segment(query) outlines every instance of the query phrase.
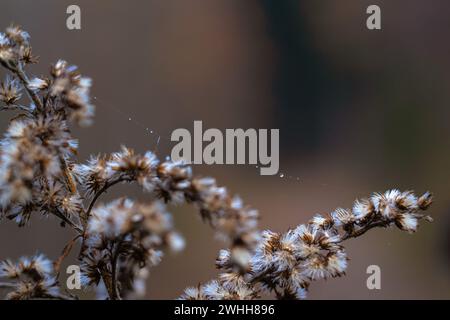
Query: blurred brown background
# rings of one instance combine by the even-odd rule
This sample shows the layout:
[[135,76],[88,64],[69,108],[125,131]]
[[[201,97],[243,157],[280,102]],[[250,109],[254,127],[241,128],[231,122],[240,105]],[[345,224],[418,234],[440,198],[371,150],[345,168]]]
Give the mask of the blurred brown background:
[[[338,206],[350,206],[355,198],[390,188],[413,189],[419,192],[434,191],[436,201],[431,210],[436,222],[422,225],[418,233],[412,236],[397,230],[374,230],[360,239],[347,242],[350,265],[346,277],[312,284],[309,297],[315,299],[338,298],[367,299],[450,298],[450,198],[449,194],[450,120],[450,41],[450,2],[443,0],[364,1],[360,0],[284,1],[197,0],[185,1],[2,0],[0,4],[0,29],[14,22],[20,24],[32,35],[33,51],[41,57],[40,62],[29,70],[36,76],[46,74],[50,64],[61,58],[79,66],[82,73],[94,79],[93,95],[97,110],[95,126],[85,129],[74,129],[81,142],[79,158],[83,162],[89,154],[116,151],[122,143],[140,151],[155,150],[159,134],[158,154],[162,157],[170,153],[170,133],[177,128],[192,128],[194,120],[202,120],[205,128],[280,128],[280,172],[286,176],[261,176],[254,166],[195,166],[196,174],[215,176],[220,182],[262,212],[261,227],[281,231],[306,221],[316,212],[328,212]],[[193,207],[173,208],[177,226],[187,238],[187,249],[177,256],[167,254],[161,265],[153,269],[149,281],[149,298],[175,298],[187,287],[215,277],[214,260],[222,244],[213,240],[212,231],[200,221]],[[30,227],[19,229],[13,222],[3,221],[0,225],[0,259],[41,251],[55,259],[72,235],[54,220],[35,217]],[[66,27],[66,7],[71,4],[80,5],[82,12],[82,31],[69,31]],[[377,3],[382,9],[382,31],[366,30],[366,7]],[[372,264],[380,265],[382,272],[382,290],[366,289],[366,267]],[[145,199],[137,187],[119,186],[102,199],[107,200],[124,194]],[[1,113],[0,128],[5,129],[10,115]],[[73,255],[66,263],[76,263]],[[147,133],[146,126],[156,133]]]

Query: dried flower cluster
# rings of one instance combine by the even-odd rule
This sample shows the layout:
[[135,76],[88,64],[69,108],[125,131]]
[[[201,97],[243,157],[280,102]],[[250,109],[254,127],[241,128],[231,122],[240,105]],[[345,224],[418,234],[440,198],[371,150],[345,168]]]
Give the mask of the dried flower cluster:
[[[174,232],[170,214],[165,211],[164,205],[157,201],[151,204],[139,204],[127,199],[119,199],[105,206],[100,206],[94,209],[88,224],[83,255],[84,285],[97,284],[103,279],[109,280],[104,282],[106,286],[113,286],[108,288],[108,292],[112,292],[115,298],[132,294],[135,290],[134,286],[137,279],[144,274],[140,271],[146,266],[156,266],[161,260],[162,252],[158,249],[164,246],[169,246],[174,252],[184,249],[184,242],[180,235]],[[118,279],[109,279],[112,274],[118,274]],[[120,292],[115,292],[119,287],[114,284],[117,280],[120,284]]]
[[[145,295],[145,284],[149,268],[159,263],[166,248],[176,252],[184,248],[184,240],[175,230],[171,214],[166,211],[166,204],[192,203],[197,207],[203,220],[207,222],[230,248],[220,252],[216,265],[222,272],[217,279],[195,288],[187,288],[181,299],[255,299],[267,293],[275,293],[278,298],[304,298],[311,281],[344,275],[347,264],[347,257],[342,242],[349,238],[360,236],[371,228],[395,225],[408,232],[414,232],[421,218],[432,219],[419,213],[428,208],[433,197],[428,192],[418,198],[411,192],[389,191],[355,203],[351,210],[338,209],[326,216],[317,215],[308,223],[282,234],[269,231],[260,232],[257,228],[258,212],[244,204],[239,197],[230,195],[224,187],[219,187],[213,178],[198,178],[193,176],[190,167],[181,162],[159,162],[155,154],[151,152],[141,155],[124,146],[120,152],[109,155],[92,156],[84,165],[75,161],[78,144],[71,134],[70,124],[87,125],[92,122],[94,108],[89,99],[90,79],[80,75],[75,67],[61,60],[52,65],[49,78],[28,78],[24,71],[25,65],[36,62],[29,44],[29,34],[16,26],[10,26],[5,33],[0,33],[0,63],[11,73],[0,85],[0,109],[18,111],[0,143],[0,198],[1,216],[16,221],[19,226],[28,225],[32,215],[39,214],[58,217],[62,225],[73,229],[74,237],[64,248],[61,256],[52,263],[40,254],[30,259],[22,258],[16,265],[8,260],[0,263],[0,278],[5,278],[7,282],[0,282],[0,288],[9,288],[8,299],[30,299],[34,298],[71,299],[75,296],[63,293],[57,279],[61,262],[79,242],[83,286],[104,288],[109,299],[136,298]],[[149,196],[149,201],[143,204],[123,197],[108,204],[97,204],[98,199],[115,184],[136,182]],[[21,103],[24,91],[31,102],[26,105]]]
[[0,263],[0,277],[9,279],[15,282],[4,283],[0,283],[0,287],[5,287],[11,289],[6,298],[9,299],[28,299],[39,298],[66,299],[61,293],[56,279],[53,275],[53,263],[40,254],[29,259],[24,257],[16,264],[15,264],[9,260],[4,261]]
[[247,258],[245,266],[235,261],[243,262],[242,258],[235,260],[234,256],[242,254],[233,250],[222,250],[216,262],[217,267],[223,271],[218,280],[214,280],[202,286],[187,289],[181,299],[250,299],[274,292],[279,299],[301,299],[306,297],[307,289],[312,281],[345,275],[347,265],[347,256],[342,243],[346,239],[356,237],[375,227],[387,227],[395,225],[402,230],[409,232],[415,232],[418,226],[418,221],[423,218],[431,220],[429,216],[422,215],[419,211],[427,209],[430,205],[432,199],[431,194],[427,192],[418,198],[411,192],[401,192],[397,190],[392,190],[382,194],[375,194],[369,199],[359,200],[355,202],[352,209],[337,209],[327,216],[317,215],[305,225],[300,225],[293,229],[281,234],[270,231],[262,232],[261,239],[251,257]]

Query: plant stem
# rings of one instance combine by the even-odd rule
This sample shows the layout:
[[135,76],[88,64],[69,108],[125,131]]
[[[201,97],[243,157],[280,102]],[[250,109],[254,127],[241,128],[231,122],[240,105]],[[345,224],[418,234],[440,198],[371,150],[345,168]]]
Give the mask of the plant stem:
[[15,67],[17,68],[8,68],[10,71],[17,75],[18,79],[19,78],[27,92],[29,97],[33,101],[35,105],[39,110],[43,110],[43,106],[42,102],[39,97],[34,91],[29,88],[28,83],[29,85],[29,80],[27,76],[20,65],[20,64]]
[[62,213],[57,209],[51,212],[53,213],[53,214],[62,220],[66,223],[68,224],[79,233],[82,234],[83,234],[83,229],[79,226],[77,225]]
[[47,294],[49,295],[45,295],[41,297],[43,298],[57,300],[76,300],[76,299],[67,295],[61,294],[57,294],[53,295]]
[[371,229],[377,227],[386,227],[388,226],[388,222],[384,221],[379,221],[369,224],[362,228],[355,231],[349,232],[348,232],[342,237],[341,242],[346,240],[350,238],[354,238],[358,237],[362,235]]
[[62,262],[69,254],[73,247],[73,246],[78,238],[82,237],[82,234],[78,234],[66,244],[63,250],[61,255],[54,263],[54,268],[57,273],[57,278],[59,278],[60,268]]
[[112,252],[111,265],[112,263],[111,270],[112,270],[111,275],[111,281],[112,295],[111,299],[116,300],[118,299],[121,300],[117,285],[117,261],[119,256],[121,244],[121,239],[117,244],[113,253]]
[[108,182],[99,190],[96,193],[92,199],[90,203],[88,208],[83,217],[83,222],[82,220],[84,232],[83,230],[82,235],[83,233],[82,243],[80,249],[79,256],[80,258],[82,254],[85,247],[84,243],[87,231],[87,226],[90,216],[92,210],[96,202],[100,196],[104,193],[111,187],[121,182],[127,181],[131,181],[134,180],[129,177],[125,177],[121,176],[123,177],[119,177],[114,180]]
[[99,190],[97,192],[92,199],[86,212],[85,217],[85,221],[86,225],[88,220],[89,220],[90,214],[95,204],[99,197],[111,187],[121,182],[128,181],[132,181],[132,179],[128,177],[119,177],[114,180],[108,182]]

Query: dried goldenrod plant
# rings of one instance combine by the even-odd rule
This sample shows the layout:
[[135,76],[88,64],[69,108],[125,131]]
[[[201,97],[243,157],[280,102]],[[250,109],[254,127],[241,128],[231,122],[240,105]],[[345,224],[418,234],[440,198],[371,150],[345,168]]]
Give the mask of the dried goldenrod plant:
[[[1,216],[13,220],[20,226],[28,225],[32,215],[53,216],[73,232],[73,239],[66,245],[59,259],[51,261],[40,254],[14,262],[7,260],[0,263],[0,287],[6,289],[8,299],[77,299],[66,291],[58,280],[61,262],[77,244],[80,248],[79,255],[83,286],[105,291],[109,299],[138,298],[145,294],[145,284],[149,268],[159,263],[166,248],[175,251],[183,250],[185,240],[175,231],[171,214],[165,209],[168,203],[191,203],[198,208],[201,216],[216,232],[217,236],[227,244],[229,249],[221,251],[215,263],[221,272],[217,279],[196,287],[186,289],[180,299],[254,299],[271,293],[280,299],[304,299],[310,282],[344,275],[347,265],[347,257],[343,244],[344,240],[361,236],[371,228],[395,226],[407,232],[415,232],[420,219],[432,219],[422,214],[432,203],[432,195],[427,192],[419,197],[408,191],[391,190],[381,194],[374,194],[368,199],[356,201],[351,209],[338,209],[327,215],[317,215],[309,222],[283,234],[257,230],[258,212],[244,204],[238,196],[231,196],[224,187],[219,187],[214,179],[193,177],[190,167],[181,162],[159,162],[154,153],[137,154],[131,149],[123,147],[121,151],[110,155],[93,156],[84,164],[75,163],[78,141],[71,136],[70,124],[87,125],[92,123],[94,107],[90,102],[89,94],[91,80],[80,75],[76,67],[61,60],[52,65],[49,78],[28,78],[24,69],[27,64],[36,62],[29,43],[29,34],[16,26],[12,26],[0,35],[0,64],[10,72],[0,86],[1,109],[17,111],[0,143],[0,194]],[[149,202],[143,204],[124,197],[103,205],[96,202],[110,188],[120,183],[138,183],[149,196]],[[21,103],[24,92],[29,97],[29,104]]]

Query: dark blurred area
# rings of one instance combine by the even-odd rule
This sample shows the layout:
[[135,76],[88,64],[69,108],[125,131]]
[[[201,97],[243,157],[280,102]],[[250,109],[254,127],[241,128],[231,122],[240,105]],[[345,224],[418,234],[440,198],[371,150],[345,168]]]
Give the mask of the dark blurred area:
[[[450,2],[443,0],[375,1],[382,8],[382,31],[369,31],[366,27],[366,9],[373,1],[353,0],[242,1],[238,0],[147,1],[89,0],[2,0],[0,4],[0,30],[15,22],[30,33],[34,52],[40,56],[40,63],[31,67],[30,72],[36,76],[47,75],[50,64],[61,58],[79,66],[81,72],[94,80],[93,95],[97,111],[94,125],[86,129],[74,128],[75,134],[80,140],[80,162],[92,154],[117,151],[122,143],[139,151],[154,150],[163,158],[171,152],[170,133],[177,128],[192,129],[194,120],[202,120],[205,128],[280,128],[280,176],[261,176],[255,166],[194,166],[196,174],[212,176],[262,213],[261,227],[281,231],[305,222],[317,212],[326,213],[337,207],[349,207],[356,198],[391,188],[413,189],[419,193],[429,190],[436,196],[430,212],[436,221],[423,224],[414,236],[395,230],[376,230],[346,244],[350,259],[347,277],[312,284],[309,297],[313,299],[450,299],[450,125],[450,41]],[[223,243],[212,240],[214,234],[191,207],[174,207],[176,227],[186,236],[187,246],[183,253],[176,255],[167,254],[161,265],[152,270],[149,280],[149,298],[176,298],[184,288],[215,277],[214,260]],[[72,234],[53,220],[35,216],[30,227],[19,228],[11,221],[0,223],[0,259],[42,251],[55,260]],[[366,289],[366,267],[372,264],[380,265],[382,272],[382,290]],[[81,7],[82,30],[66,29],[66,7],[75,3]],[[122,195],[146,199],[136,186],[118,186],[101,200],[106,201]],[[6,128],[10,114],[1,113],[1,130]],[[77,263],[73,253],[65,264]]]

